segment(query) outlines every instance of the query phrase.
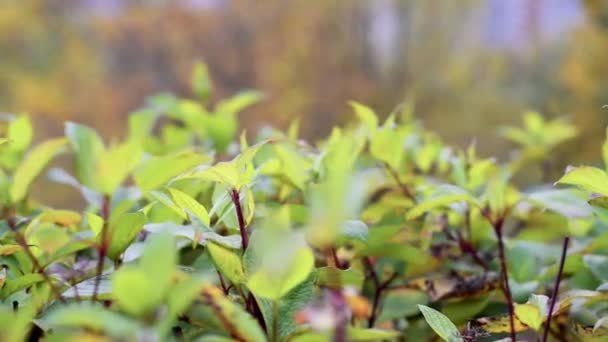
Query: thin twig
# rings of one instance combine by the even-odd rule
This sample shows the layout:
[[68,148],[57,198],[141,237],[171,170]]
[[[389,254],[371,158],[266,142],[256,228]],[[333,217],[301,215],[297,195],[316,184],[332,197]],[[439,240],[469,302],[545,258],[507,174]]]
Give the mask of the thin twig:
[[366,256],[363,260],[365,266],[368,270],[375,287],[374,297],[372,307],[371,313],[370,317],[368,321],[368,328],[373,328],[376,322],[378,315],[380,304],[381,299],[384,292],[397,277],[397,272],[393,273],[388,279],[381,283],[378,276],[373,267],[373,265],[369,259]]
[[563,275],[563,271],[565,263],[567,251],[569,243],[569,237],[565,237],[563,243],[558,273],[556,278],[551,300],[549,310],[548,316],[546,322],[542,341],[546,342],[548,338],[548,332],[549,334],[551,320],[558,296],[560,283]]
[[469,254],[478,265],[484,269],[484,271],[488,271],[489,267],[485,261],[481,257],[472,242],[464,239],[459,231],[457,231],[456,235],[457,242],[462,253],[465,254]]
[[98,292],[102,274],[103,273],[104,265],[105,258],[107,254],[109,241],[108,240],[109,226],[110,204],[111,200],[109,195],[105,195],[102,202],[101,215],[103,220],[103,224],[101,232],[101,240],[98,246],[98,257],[99,257],[96,269],[96,275],[94,287],[92,296],[91,301],[94,302],[97,300]]
[[216,270],[219,278],[221,287],[225,295],[228,295],[229,291],[229,290],[226,286],[225,282],[222,275],[221,274],[219,270]]
[[509,315],[510,329],[510,333],[512,341],[516,341],[516,336],[514,324],[514,307],[512,295],[510,289],[506,259],[504,248],[503,234],[502,230],[504,222],[504,218],[499,218],[493,224],[495,232],[498,242],[498,249],[500,262],[503,281],[503,288],[505,296],[507,300],[508,309]]
[[416,200],[415,196],[414,195],[404,183],[400,180],[398,172],[387,163],[385,161],[384,165],[386,169],[392,177],[399,187],[404,196],[410,199],[415,202]]
[[38,260],[34,255],[29,246],[24,236],[18,229],[15,221],[14,214],[14,208],[8,208],[7,213],[7,223],[9,228],[15,236],[16,241],[21,247],[31,261],[34,268],[43,278],[49,286],[51,291],[56,298],[61,302],[65,304],[66,302],[58,288],[53,284],[52,280],[45,270],[41,265]]

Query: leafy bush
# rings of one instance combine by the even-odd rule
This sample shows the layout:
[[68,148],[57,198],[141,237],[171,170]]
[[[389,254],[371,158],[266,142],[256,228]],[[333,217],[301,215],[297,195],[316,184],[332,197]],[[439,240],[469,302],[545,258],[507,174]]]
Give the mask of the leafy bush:
[[[0,227],[0,341],[36,340],[61,341],[73,340],[320,341],[431,340],[437,336],[449,342],[516,337],[520,340],[606,340],[608,283],[608,175],[603,168],[585,167],[571,169],[558,182],[576,187],[543,185],[519,190],[512,180],[524,165],[542,165],[555,147],[577,134],[565,120],[546,121],[537,113],[525,114],[525,128],[505,128],[503,134],[520,146],[516,157],[504,163],[477,155],[474,143],[464,150],[449,146],[414,119],[408,103],[382,121],[368,106],[350,103],[359,120],[345,128],[334,127],[330,136],[314,145],[298,139],[297,121],[285,131],[264,128],[251,144],[245,132],[238,136],[238,113],[262,98],[257,92],[247,91],[209,107],[210,82],[204,65],[199,64],[193,73],[194,100],[164,94],[151,97],[145,107],[129,116],[127,137],[107,144],[93,129],[72,122],[65,125],[65,136],[32,146],[32,124],[26,115],[7,117],[5,137],[0,140],[0,193],[2,220]],[[62,153],[73,154],[73,172],[51,167],[47,174],[53,181],[78,189],[87,205],[83,212],[51,208],[31,198],[29,188],[55,156]],[[608,142],[602,152],[608,165]]]

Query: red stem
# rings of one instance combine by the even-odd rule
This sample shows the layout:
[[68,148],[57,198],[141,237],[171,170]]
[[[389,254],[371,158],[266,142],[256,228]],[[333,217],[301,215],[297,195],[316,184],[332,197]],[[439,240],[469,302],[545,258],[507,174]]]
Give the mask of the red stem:
[[224,279],[219,270],[216,270],[219,278],[221,287],[225,295],[227,295],[229,294],[229,290],[225,283]]
[[512,295],[510,290],[508,274],[508,270],[506,260],[502,230],[504,221],[504,218],[500,218],[495,221],[494,226],[495,233],[497,237],[498,243],[498,249],[500,262],[503,281],[503,288],[505,296],[507,300],[508,310],[509,314],[510,328],[510,333],[512,341],[516,341],[516,336],[514,324],[514,307]]
[[569,243],[569,237],[565,237],[563,243],[562,251],[560,260],[559,269],[555,282],[554,288],[550,304],[548,316],[545,324],[545,328],[542,341],[545,342],[547,341],[550,328],[551,319],[556,303],[559,291],[559,286],[563,275],[563,271],[565,263],[567,251]]
[[240,235],[241,235],[243,251],[247,250],[248,244],[248,236],[246,228],[246,224],[244,218],[240,201],[239,190],[233,189],[230,193],[231,198],[236,210],[239,227]]
[[109,218],[110,204],[111,200],[109,195],[105,195],[102,202],[101,215],[104,222],[102,227],[101,236],[101,241],[98,247],[98,251],[99,257],[96,270],[96,276],[92,298],[93,302],[97,300],[99,287],[103,271],[105,258],[107,254],[109,241],[108,242]]
[[368,257],[364,257],[363,260],[365,266],[368,270],[375,287],[374,297],[372,307],[371,315],[368,321],[368,328],[373,328],[376,322],[378,316],[380,304],[381,299],[384,292],[396,278],[397,274],[396,272],[391,275],[388,279],[381,283],[378,276],[373,267],[373,265]]

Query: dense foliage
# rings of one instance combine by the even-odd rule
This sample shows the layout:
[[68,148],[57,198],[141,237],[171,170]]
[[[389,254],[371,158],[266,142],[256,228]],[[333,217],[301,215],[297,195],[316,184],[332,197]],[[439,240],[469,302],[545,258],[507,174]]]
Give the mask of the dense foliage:
[[[238,112],[262,98],[260,94],[249,90],[210,106],[211,85],[204,64],[197,64],[193,76],[194,100],[166,94],[154,95],[142,109],[129,115],[128,135],[120,141],[104,142],[92,128],[67,122],[64,136],[32,146],[32,125],[27,115],[6,116],[0,151],[0,198],[2,218],[0,225],[0,341],[43,340],[52,341],[163,341],[168,340],[227,341],[422,341],[440,338],[447,341],[495,340],[517,335],[519,340],[606,340],[608,331],[608,209],[608,175],[603,168],[574,167],[557,182],[575,187],[546,184],[519,190],[512,180],[525,165],[542,166],[555,147],[577,135],[573,126],[562,120],[547,121],[534,111],[524,115],[524,128],[508,127],[500,132],[519,148],[507,163],[477,155],[474,143],[464,150],[446,145],[435,133],[423,129],[407,103],[383,120],[364,104],[350,103],[359,120],[345,128],[335,127],[327,138],[315,144],[299,140],[297,120],[285,132],[264,128],[255,139],[238,133]],[[81,193],[87,208],[82,212],[47,207],[30,196],[31,183],[42,174]],[[73,156],[73,171],[46,167],[61,152]],[[603,158],[608,165],[608,143],[603,146]]]

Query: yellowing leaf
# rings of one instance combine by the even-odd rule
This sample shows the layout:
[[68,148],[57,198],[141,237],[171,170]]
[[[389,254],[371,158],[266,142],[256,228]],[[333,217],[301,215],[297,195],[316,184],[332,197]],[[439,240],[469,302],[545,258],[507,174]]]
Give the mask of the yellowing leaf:
[[538,307],[531,304],[516,304],[514,309],[516,316],[520,321],[533,329],[538,331],[542,326],[544,320]]
[[67,227],[72,227],[77,225],[82,221],[82,216],[78,212],[67,210],[46,210],[37,218],[42,222],[55,223],[62,226]]
[[[19,245],[7,244],[9,245],[0,245],[0,256],[9,255],[10,255],[22,250],[22,247]],[[0,287],[1,289],[1,285]]]

